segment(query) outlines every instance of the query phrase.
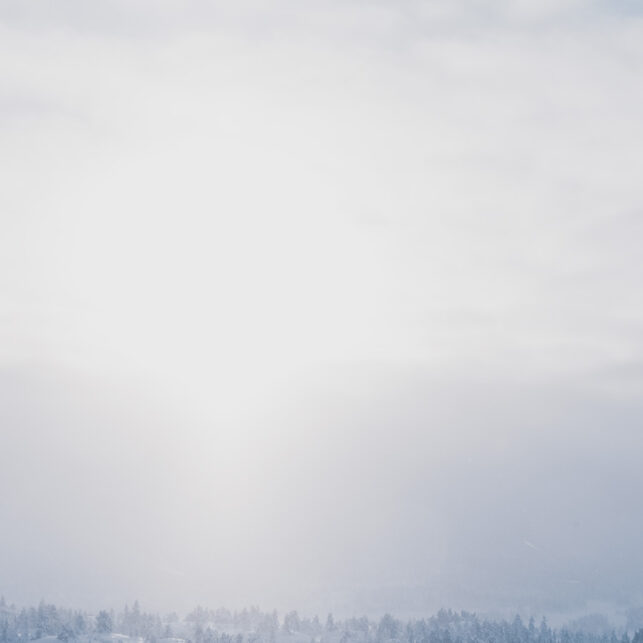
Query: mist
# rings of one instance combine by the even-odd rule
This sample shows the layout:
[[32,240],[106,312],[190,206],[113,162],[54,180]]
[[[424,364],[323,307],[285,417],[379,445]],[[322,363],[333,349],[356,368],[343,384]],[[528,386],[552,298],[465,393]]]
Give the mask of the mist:
[[187,611],[196,605],[296,609],[311,613],[424,615],[442,607],[522,614],[609,612],[638,605],[643,561],[636,497],[641,485],[643,338],[640,176],[643,22],[632,2],[310,2],[68,2],[0,2],[0,534],[0,592],[20,605],[45,599],[96,611],[139,599],[154,609]]

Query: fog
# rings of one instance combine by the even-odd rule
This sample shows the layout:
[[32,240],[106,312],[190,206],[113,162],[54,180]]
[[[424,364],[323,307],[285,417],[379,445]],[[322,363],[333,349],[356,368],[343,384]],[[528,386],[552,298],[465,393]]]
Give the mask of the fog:
[[0,591],[18,604],[45,599],[95,610],[139,599],[155,610],[186,610],[198,604],[362,613],[424,614],[441,607],[534,613],[574,613],[636,605],[640,598],[642,520],[636,500],[642,481],[643,362],[640,160],[643,138],[643,23],[635,5],[623,2],[309,2],[67,2],[0,2]]

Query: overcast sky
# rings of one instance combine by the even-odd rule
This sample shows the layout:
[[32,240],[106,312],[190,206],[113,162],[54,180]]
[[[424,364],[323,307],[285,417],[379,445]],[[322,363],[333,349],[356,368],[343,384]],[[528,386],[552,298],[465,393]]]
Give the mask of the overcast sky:
[[52,600],[95,608],[139,599],[149,607],[185,609],[193,604],[419,612],[439,606],[550,609],[598,600],[637,600],[643,568],[639,538],[643,401],[643,224],[641,182],[643,139],[643,15],[635,2],[554,0],[294,1],[0,0],[0,593],[17,602]]

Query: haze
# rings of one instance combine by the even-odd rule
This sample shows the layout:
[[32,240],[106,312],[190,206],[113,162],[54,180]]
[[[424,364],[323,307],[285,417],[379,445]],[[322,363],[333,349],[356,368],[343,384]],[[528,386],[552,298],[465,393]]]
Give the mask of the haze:
[[0,593],[19,604],[45,599],[96,610],[139,599],[152,609],[185,609],[201,604],[363,613],[423,614],[439,607],[542,612],[637,604],[643,571],[640,510],[643,352],[641,151],[643,147],[643,20],[636,2],[496,0],[149,2],[130,0],[1,1],[0,10]]

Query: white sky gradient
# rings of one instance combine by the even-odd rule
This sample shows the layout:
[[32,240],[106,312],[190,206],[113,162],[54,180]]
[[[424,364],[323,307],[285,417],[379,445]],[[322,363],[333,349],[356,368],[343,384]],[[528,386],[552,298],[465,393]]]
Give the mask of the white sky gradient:
[[[482,592],[499,606],[546,591],[575,606],[589,597],[616,600],[617,576],[626,594],[643,571],[638,521],[627,501],[643,481],[635,456],[640,443],[643,344],[641,155],[643,148],[643,16],[634,2],[451,0],[357,2],[72,0],[0,1],[0,429],[1,593],[14,600],[60,600],[97,606],[140,599],[154,606],[185,608],[195,603],[379,610],[379,588],[422,587],[422,599],[403,599],[398,609],[425,610],[438,588],[458,606],[476,607]],[[617,556],[608,524],[630,535]],[[578,596],[569,597],[568,580],[581,580]]]

